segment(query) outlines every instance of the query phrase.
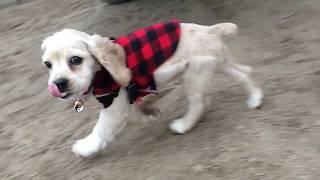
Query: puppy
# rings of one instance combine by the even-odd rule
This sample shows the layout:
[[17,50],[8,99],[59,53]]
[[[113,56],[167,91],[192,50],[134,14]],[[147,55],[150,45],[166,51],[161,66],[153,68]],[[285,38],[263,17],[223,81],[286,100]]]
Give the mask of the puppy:
[[[91,91],[103,106],[100,113],[98,121],[91,133],[83,139],[79,140],[73,145],[72,150],[76,155],[87,157],[93,156],[104,149],[114,138],[127,123],[129,108],[134,104],[141,104],[141,98],[155,91],[176,78],[181,79],[185,95],[188,101],[188,108],[186,113],[180,118],[173,120],[168,127],[175,133],[183,134],[192,129],[202,116],[205,111],[207,85],[211,83],[214,77],[214,73],[222,73],[242,83],[249,96],[247,102],[248,108],[257,108],[262,104],[263,92],[251,78],[251,67],[235,63],[227,47],[224,42],[226,38],[235,37],[238,29],[236,25],[231,23],[222,23],[210,26],[206,26],[188,23],[180,23],[177,19],[164,23],[159,23],[136,31],[126,36],[122,36],[114,40],[96,35],[90,35],[76,30],[66,29],[47,37],[43,42],[41,47],[43,51],[43,63],[49,70],[48,90],[52,96],[62,99],[72,99],[89,95]],[[141,105],[142,112],[155,112],[150,110],[144,111],[149,108]]]

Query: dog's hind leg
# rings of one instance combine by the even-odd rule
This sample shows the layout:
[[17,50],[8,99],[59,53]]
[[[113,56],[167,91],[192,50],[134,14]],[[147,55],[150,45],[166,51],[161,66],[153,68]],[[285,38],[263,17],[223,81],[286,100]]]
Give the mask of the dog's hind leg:
[[183,117],[175,120],[170,124],[170,129],[174,132],[179,134],[183,134],[192,129],[196,123],[200,120],[205,110],[205,107],[207,103],[207,99],[205,97],[207,89],[207,85],[209,84],[212,79],[214,73],[214,69],[216,65],[215,57],[207,56],[201,56],[199,57],[193,58],[193,60],[189,62],[188,66],[186,70],[183,75],[183,84],[185,92],[187,97],[188,103],[188,107],[187,111]]
[[251,75],[252,71],[252,68],[249,66],[244,65],[235,63],[231,63],[230,65],[234,68],[238,70],[239,71],[240,71],[249,75]]
[[154,77],[157,84],[158,85],[164,84],[167,83],[172,80],[183,72],[185,72],[184,71],[188,65],[188,64],[186,61],[182,60],[173,62],[173,61],[168,60],[168,63],[161,66],[154,72]]
[[246,89],[249,96],[247,103],[248,107],[252,109],[260,107],[262,103],[263,97],[263,93],[259,86],[256,83],[252,78],[251,75],[251,67],[238,64],[231,62],[227,62],[222,69],[222,72],[228,76],[242,83],[243,85]]

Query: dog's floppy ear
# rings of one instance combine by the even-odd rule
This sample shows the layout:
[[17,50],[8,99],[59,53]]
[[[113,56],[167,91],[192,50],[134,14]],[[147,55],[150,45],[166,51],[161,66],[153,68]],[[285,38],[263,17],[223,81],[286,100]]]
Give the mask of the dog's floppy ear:
[[110,41],[110,39],[106,37],[102,37],[99,35],[94,35],[89,38],[88,43],[88,48],[90,52],[97,60],[103,67],[105,67],[114,79],[118,83],[123,86],[128,85],[131,79],[131,73],[129,69],[127,68],[126,64],[125,53],[122,47],[119,45]]

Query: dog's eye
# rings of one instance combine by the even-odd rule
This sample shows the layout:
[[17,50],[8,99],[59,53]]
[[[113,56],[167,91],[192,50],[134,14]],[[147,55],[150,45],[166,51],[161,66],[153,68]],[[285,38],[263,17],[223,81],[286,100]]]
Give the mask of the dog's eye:
[[70,58],[69,63],[72,65],[77,65],[81,64],[83,59],[82,58],[77,56],[74,56]]
[[49,69],[53,68],[52,67],[52,64],[50,62],[46,61],[45,60],[44,65]]

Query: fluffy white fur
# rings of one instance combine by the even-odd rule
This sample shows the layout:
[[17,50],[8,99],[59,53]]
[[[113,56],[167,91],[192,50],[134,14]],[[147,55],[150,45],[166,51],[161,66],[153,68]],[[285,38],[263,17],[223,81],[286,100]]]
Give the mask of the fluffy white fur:
[[[222,73],[242,83],[248,94],[247,104],[249,108],[256,108],[260,106],[263,98],[263,94],[261,90],[251,78],[251,67],[246,66],[234,63],[227,47],[224,42],[224,38],[228,38],[236,35],[237,31],[237,25],[230,23],[223,23],[211,26],[204,26],[195,24],[181,23],[181,36],[177,51],[167,62],[157,69],[154,75],[157,85],[162,87],[176,77],[181,77],[184,88],[185,95],[189,102],[187,112],[180,118],[172,121],[169,126],[172,131],[176,133],[183,134],[192,129],[205,111],[207,85],[211,83],[214,77],[214,73]],[[70,92],[74,94],[74,97],[78,96],[89,87],[95,72],[101,68],[101,64],[110,71],[111,75],[121,84],[126,84],[130,78],[130,74],[123,63],[125,60],[124,52],[121,47],[112,43],[109,39],[96,35],[91,36],[85,33],[74,30],[68,29],[56,33],[45,39],[42,45],[43,53],[43,61],[48,61],[52,63],[52,67],[50,71],[50,77],[48,83],[52,83],[55,79],[62,77],[68,78],[71,83]],[[73,145],[72,150],[77,155],[88,157],[96,154],[105,148],[121,130],[126,124],[130,105],[129,105],[125,88],[123,88],[118,96],[109,108],[101,110],[98,122],[91,133],[86,138],[79,140]],[[68,59],[72,56],[78,56],[83,58],[83,63],[75,68],[71,68],[68,64]],[[93,57],[97,58],[98,62]]]

